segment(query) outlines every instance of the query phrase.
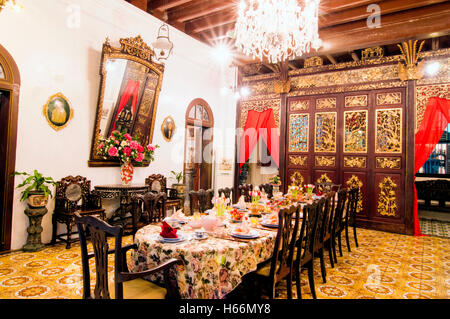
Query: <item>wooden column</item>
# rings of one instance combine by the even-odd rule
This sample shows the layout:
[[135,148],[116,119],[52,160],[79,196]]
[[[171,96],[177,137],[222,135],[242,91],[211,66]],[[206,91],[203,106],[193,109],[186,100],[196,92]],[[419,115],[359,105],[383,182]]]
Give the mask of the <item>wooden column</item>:
[[[282,92],[280,98],[281,98],[280,127],[280,144],[279,174],[281,181],[282,186],[280,190],[284,193],[287,193],[287,186],[285,182],[286,158],[285,154],[286,152],[286,144],[284,141],[286,134],[288,134],[286,126],[286,116],[287,94],[289,92]],[[280,81],[289,81],[288,71],[289,73],[289,64],[286,62],[281,63],[279,68],[280,70]]]
[[[235,143],[235,160],[234,179],[233,202],[237,202],[240,196],[239,191],[239,173],[240,169],[239,165],[240,155],[240,148],[237,147],[240,145],[240,135],[237,134],[240,127],[241,113],[240,111],[241,107],[241,100],[239,99],[236,103],[236,120]],[[237,66],[237,80],[236,87],[239,88],[242,83],[242,75],[241,68]]]
[[406,115],[406,153],[405,182],[404,198],[405,202],[405,229],[407,234],[414,235],[414,184],[415,174],[414,170],[415,142],[415,95],[416,85],[415,80],[409,80],[407,86],[407,96],[406,94],[407,102],[405,107]]

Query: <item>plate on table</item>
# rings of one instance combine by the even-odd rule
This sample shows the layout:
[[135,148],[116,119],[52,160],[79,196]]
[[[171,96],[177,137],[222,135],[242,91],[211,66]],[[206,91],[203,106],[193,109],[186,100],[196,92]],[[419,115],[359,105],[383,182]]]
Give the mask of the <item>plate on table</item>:
[[269,228],[278,228],[279,225],[277,224],[273,224],[269,223],[261,222],[261,225]]
[[178,233],[177,236],[179,237],[175,238],[166,238],[162,237],[159,233],[157,236],[157,240],[160,242],[165,243],[176,243],[184,241],[187,239],[187,236],[182,233]]
[[231,236],[244,239],[254,239],[259,237],[260,236],[258,231],[254,230],[249,230],[251,231],[247,234],[243,234],[238,232],[234,232],[234,230],[231,234]]
[[187,222],[186,220],[182,220],[169,217],[167,217],[163,220],[169,223],[173,223],[175,222],[181,224],[186,224]]

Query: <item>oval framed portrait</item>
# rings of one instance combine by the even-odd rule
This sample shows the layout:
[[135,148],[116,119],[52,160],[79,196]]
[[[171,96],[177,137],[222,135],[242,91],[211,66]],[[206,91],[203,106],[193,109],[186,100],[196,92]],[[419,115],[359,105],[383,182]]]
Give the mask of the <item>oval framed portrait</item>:
[[171,116],[167,116],[163,121],[162,125],[161,126],[161,131],[163,136],[166,141],[170,142],[172,138],[175,133],[176,129],[175,123],[172,117]]
[[48,122],[51,127],[57,131],[62,129],[67,126],[68,123],[73,116],[73,110],[67,98],[61,93],[56,94],[52,95],[44,106],[43,111],[44,115]]

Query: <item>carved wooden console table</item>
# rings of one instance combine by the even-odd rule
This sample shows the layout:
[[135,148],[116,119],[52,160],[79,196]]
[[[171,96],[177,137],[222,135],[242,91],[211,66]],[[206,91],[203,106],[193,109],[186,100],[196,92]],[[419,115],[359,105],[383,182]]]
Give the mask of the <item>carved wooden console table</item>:
[[[102,198],[109,199],[119,198],[120,202],[120,206],[112,215],[107,221],[110,225],[120,225],[125,228],[128,224],[130,225],[132,224],[131,213],[131,198],[135,195],[140,194],[144,194],[150,190],[150,186],[143,184],[132,184],[128,185],[116,184],[110,185],[99,185],[94,187],[97,192],[99,193]],[[130,215],[126,216],[128,212]]]

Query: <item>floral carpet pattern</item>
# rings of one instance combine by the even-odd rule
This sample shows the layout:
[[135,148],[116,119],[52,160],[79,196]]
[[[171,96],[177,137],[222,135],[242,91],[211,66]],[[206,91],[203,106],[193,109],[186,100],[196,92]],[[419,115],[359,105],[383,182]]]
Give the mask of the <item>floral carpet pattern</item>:
[[[416,299],[420,298],[443,299],[450,299],[450,239],[435,237],[417,237],[401,235],[358,228],[359,247],[355,248],[354,237],[350,237],[352,252],[348,252],[344,239],[343,244],[343,257],[338,256],[338,262],[332,269],[328,263],[328,252],[324,252],[327,263],[327,282],[323,284],[318,259],[315,264],[315,282],[317,297],[321,299],[353,299],[368,298],[391,299]],[[48,246],[42,251],[31,253],[17,252],[0,256],[0,299],[50,299],[61,298],[78,299],[82,298],[82,280],[80,248],[78,244],[74,244],[71,249],[65,249],[64,243],[53,246]],[[306,273],[302,273],[302,298],[311,298]],[[278,298],[286,298],[285,286],[282,284],[277,288]],[[109,280],[113,280],[113,259],[111,257],[110,272]],[[132,243],[131,237],[125,237],[124,244]],[[95,285],[95,276],[93,276],[91,285]],[[296,294],[294,285],[294,299]]]

